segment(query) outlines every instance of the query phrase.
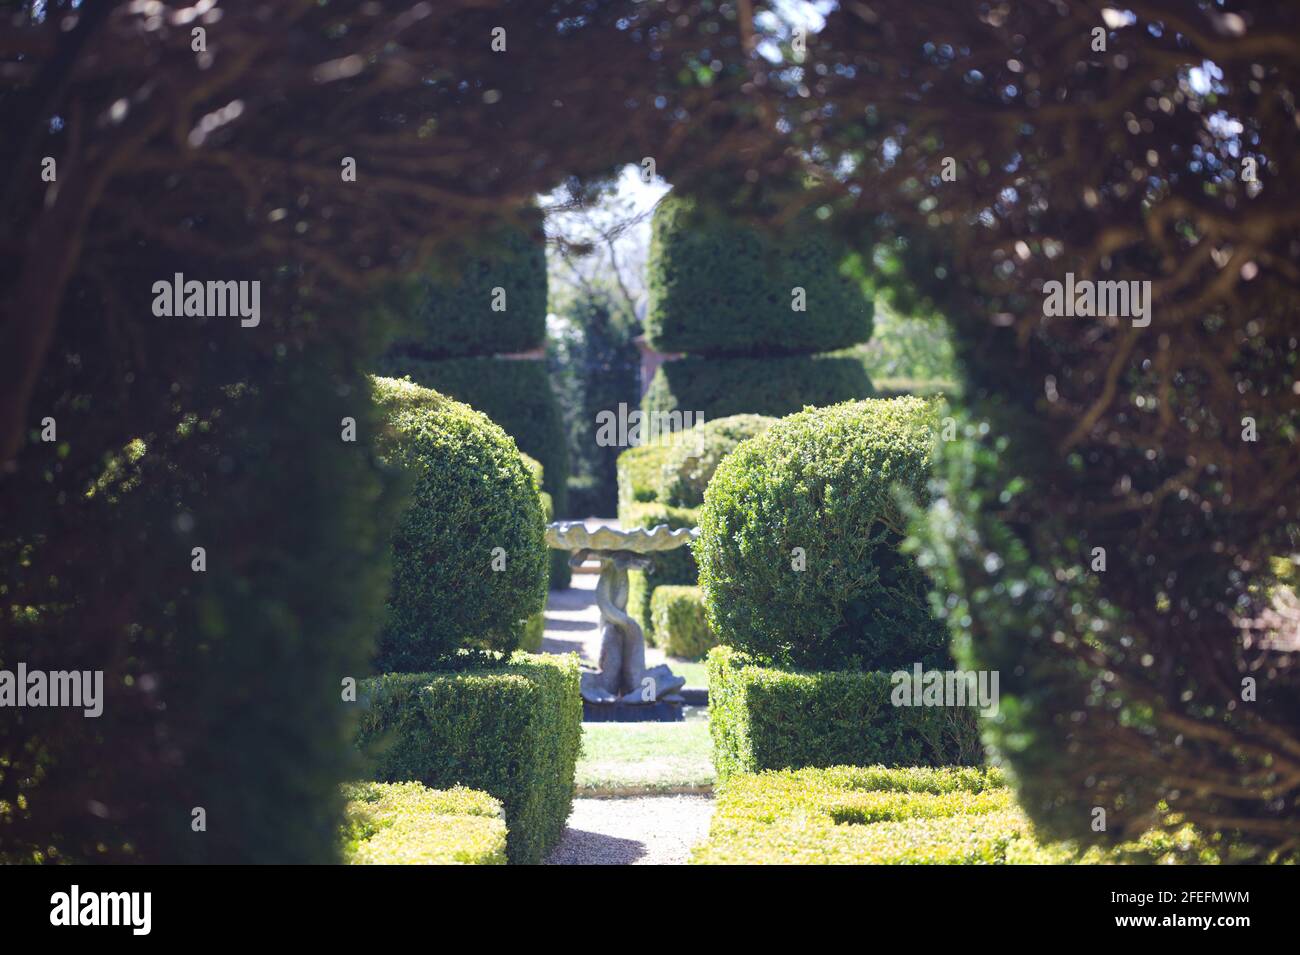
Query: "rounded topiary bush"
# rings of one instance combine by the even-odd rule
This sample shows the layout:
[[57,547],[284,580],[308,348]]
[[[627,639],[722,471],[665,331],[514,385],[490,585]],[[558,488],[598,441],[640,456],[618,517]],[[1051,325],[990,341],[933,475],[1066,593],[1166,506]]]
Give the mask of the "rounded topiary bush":
[[695,549],[710,622],[719,640],[772,665],[805,669],[886,669],[947,663],[946,632],[928,611],[926,581],[913,559],[898,550],[906,526],[895,496],[895,485],[922,500],[930,464],[935,416],[932,404],[916,397],[854,402],[796,413],[741,446],[721,462],[708,487],[700,517],[701,536]]
[[508,651],[518,647],[529,617],[539,611],[545,602],[548,554],[543,539],[543,509],[534,478],[514,442],[500,427],[472,408],[405,380],[376,378],[374,394],[389,423],[377,446],[382,458],[406,471],[411,483],[410,498],[393,535],[393,579],[375,663],[382,672],[415,672],[434,669],[464,647]]
[[673,506],[698,507],[703,503],[705,489],[722,459],[744,441],[762,433],[776,423],[777,418],[761,415],[741,414],[704,422],[679,434],[666,450],[660,481],[658,499]]
[[[645,333],[656,350],[711,355],[769,355],[828,351],[867,341],[872,331],[873,304],[856,281],[841,273],[840,266],[849,251],[833,239],[827,225],[805,216],[782,236],[769,235],[743,223],[731,220],[689,198],[670,196],[660,202],[654,214],[648,268],[649,305]],[[803,310],[795,310],[794,288],[803,289]]]

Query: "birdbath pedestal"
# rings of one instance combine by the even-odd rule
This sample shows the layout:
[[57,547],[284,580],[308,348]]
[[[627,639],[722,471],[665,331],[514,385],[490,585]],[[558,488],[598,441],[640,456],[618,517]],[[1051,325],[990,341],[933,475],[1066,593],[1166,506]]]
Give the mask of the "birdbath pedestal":
[[626,613],[629,568],[653,573],[653,554],[683,546],[698,536],[698,528],[669,529],[668,525],[620,530],[604,526],[590,529],[582,522],[560,522],[547,525],[545,539],[549,547],[573,551],[568,563],[575,568],[590,558],[599,561],[602,567],[594,596],[601,613],[601,639],[598,669],[581,673],[581,695],[590,704],[652,704],[680,691],[686,678],[675,675],[666,664],[646,668],[644,634],[639,624]]

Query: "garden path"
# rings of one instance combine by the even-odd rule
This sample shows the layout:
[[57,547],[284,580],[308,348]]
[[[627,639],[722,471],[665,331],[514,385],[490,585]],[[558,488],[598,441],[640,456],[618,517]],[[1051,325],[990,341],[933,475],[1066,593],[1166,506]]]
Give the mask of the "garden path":
[[685,864],[690,848],[705,838],[713,809],[713,798],[703,795],[666,795],[613,798],[575,798],[567,830],[547,861],[551,865],[612,865]]

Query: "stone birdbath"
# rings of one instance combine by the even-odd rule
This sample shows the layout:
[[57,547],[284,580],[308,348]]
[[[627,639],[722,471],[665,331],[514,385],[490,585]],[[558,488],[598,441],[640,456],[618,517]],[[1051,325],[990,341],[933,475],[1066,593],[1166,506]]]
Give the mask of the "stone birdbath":
[[582,672],[580,693],[589,704],[654,703],[682,689],[686,678],[674,675],[666,664],[646,668],[644,633],[638,623],[626,613],[629,568],[653,572],[653,554],[681,547],[699,536],[698,528],[671,529],[668,525],[620,530],[606,526],[591,529],[581,522],[561,522],[548,524],[544,538],[551,548],[573,551],[568,563],[575,568],[590,558],[600,562],[601,570],[595,593],[601,616],[601,640],[598,670]]

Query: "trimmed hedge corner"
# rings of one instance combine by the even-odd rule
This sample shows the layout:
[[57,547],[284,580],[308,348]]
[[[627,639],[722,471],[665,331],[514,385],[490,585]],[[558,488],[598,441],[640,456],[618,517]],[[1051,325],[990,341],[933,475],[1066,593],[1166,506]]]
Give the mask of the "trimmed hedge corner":
[[344,786],[346,805],[343,856],[347,864],[455,864],[488,865],[507,863],[507,830],[501,803],[486,793],[461,787],[435,791],[415,782],[396,783],[361,783]]
[[924,501],[934,438],[935,409],[922,398],[856,401],[792,415],[737,448],[718,465],[699,515],[701,534],[695,548],[712,626],[721,642],[747,652],[763,663],[782,667],[824,670],[891,670],[918,662],[931,669],[949,664],[946,627],[932,616],[928,601],[929,584],[913,558],[898,550],[906,526],[894,489]]
[[730,647],[717,647],[708,654],[710,728],[714,743],[714,763],[720,779],[739,772],[810,767],[885,764],[895,766],[976,765],[983,759],[976,712],[972,707],[896,707],[891,702],[892,681],[888,672],[825,671],[821,672],[793,672],[762,667]]
[[[388,424],[376,443],[380,456],[403,471],[411,480],[411,496],[393,534],[393,578],[376,658],[377,669],[387,672],[413,672],[435,668],[463,647],[507,651],[517,648],[523,621],[542,610],[546,597],[547,548],[544,544],[542,506],[535,483],[513,440],[483,414],[429,389],[402,380],[375,378],[374,396]],[[505,552],[505,570],[494,567],[499,547]]]
[[508,828],[508,853],[511,863],[539,864],[563,833],[573,797],[575,769],[580,746],[582,710],[577,659],[572,656],[514,654],[510,661],[491,668],[420,674],[390,674],[363,682],[362,696],[365,703],[357,739],[358,747],[374,760],[374,778],[380,781],[414,780],[436,789],[460,785],[484,791],[502,801]]
[[874,387],[859,357],[835,355],[798,355],[768,358],[710,358],[690,356],[662,364],[657,371],[642,401],[642,410],[647,413],[681,411],[702,414],[706,421],[741,414],[756,414],[782,418],[810,405],[819,407],[874,396]]
[[653,589],[651,597],[651,612],[657,644],[670,656],[697,660],[718,643],[708,625],[701,589],[694,586],[662,585]]
[[[873,302],[864,296],[859,284],[839,271],[848,250],[833,239],[827,225],[806,217],[784,237],[770,235],[701,206],[693,199],[670,194],[658,204],[653,218],[648,267],[649,307],[644,327],[653,347],[660,351],[721,355],[830,351],[868,340],[873,328]],[[794,289],[803,289],[804,311],[794,310]]]

